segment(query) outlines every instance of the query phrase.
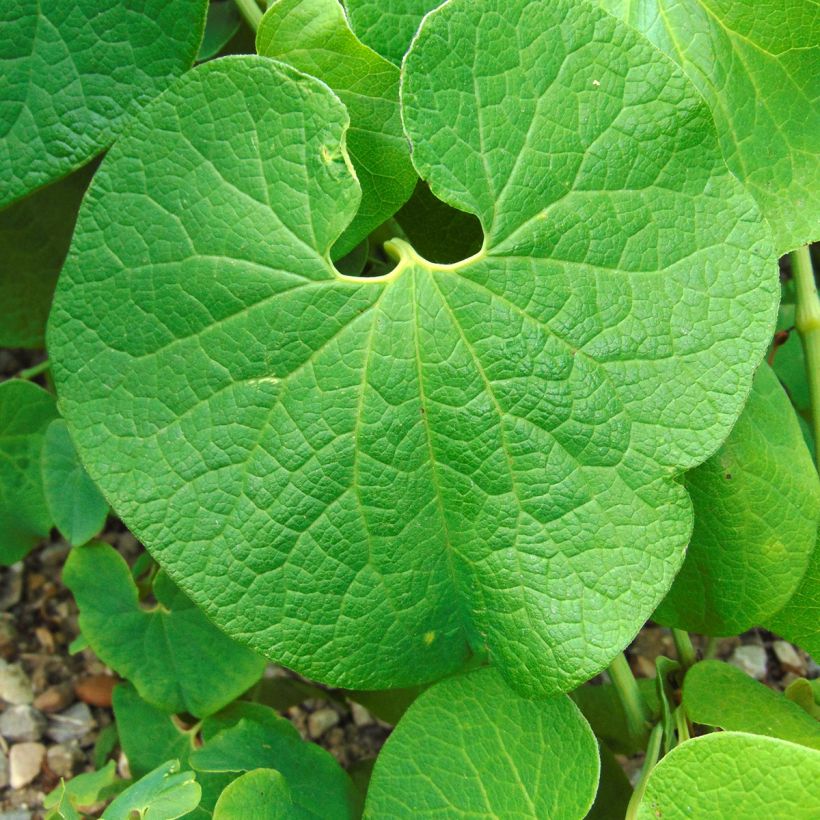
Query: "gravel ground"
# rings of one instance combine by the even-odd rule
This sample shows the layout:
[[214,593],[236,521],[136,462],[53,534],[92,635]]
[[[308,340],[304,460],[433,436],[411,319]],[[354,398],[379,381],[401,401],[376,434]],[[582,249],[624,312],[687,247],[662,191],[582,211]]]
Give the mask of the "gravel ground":
[[[0,820],[25,820],[42,817],[42,798],[64,778],[94,769],[94,749],[101,732],[112,723],[111,694],[118,678],[87,649],[72,656],[68,648],[78,634],[76,605],[59,577],[70,546],[56,534],[12,568],[0,568]],[[374,718],[364,707],[345,701],[338,692],[312,687],[312,697],[283,711],[305,738],[323,745],[348,769],[363,761],[374,758],[390,733],[390,726]],[[753,630],[739,637],[718,640],[715,655],[737,665],[772,688],[783,689],[797,676],[820,677],[820,668],[806,654],[763,630]],[[650,624],[643,629],[626,654],[637,677],[654,677],[657,655],[676,656],[670,630]],[[118,520],[111,518],[103,537],[131,563],[143,549]],[[0,381],[39,362],[43,355],[0,348]],[[297,676],[272,664],[264,676],[269,680]],[[643,762],[640,757],[620,761],[633,779]],[[119,755],[120,774],[128,776],[127,761]],[[695,648],[705,649],[694,636]]]

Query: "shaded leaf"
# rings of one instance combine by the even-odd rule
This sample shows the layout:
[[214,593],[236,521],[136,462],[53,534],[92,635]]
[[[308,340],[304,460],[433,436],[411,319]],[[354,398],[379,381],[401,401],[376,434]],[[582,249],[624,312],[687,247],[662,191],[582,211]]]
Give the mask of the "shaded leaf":
[[595,802],[584,820],[623,820],[633,791],[625,772],[612,753],[606,746],[599,745],[599,750],[601,761],[601,773]]
[[203,37],[196,59],[198,63],[215,57],[238,32],[241,22],[241,17],[236,3],[232,0],[211,0],[208,9],[207,18]]
[[180,772],[179,761],[174,760],[163,764],[136,782],[115,799],[102,814],[103,820],[134,820],[134,816],[143,820],[174,820],[187,814],[196,808],[200,800],[201,790],[191,771]]
[[249,772],[236,779],[224,790],[216,804],[213,815],[214,820],[238,820],[238,818],[253,818],[253,820],[281,820],[281,818],[316,817],[312,814],[300,812],[294,803],[288,784],[284,777],[277,770],[260,768]]

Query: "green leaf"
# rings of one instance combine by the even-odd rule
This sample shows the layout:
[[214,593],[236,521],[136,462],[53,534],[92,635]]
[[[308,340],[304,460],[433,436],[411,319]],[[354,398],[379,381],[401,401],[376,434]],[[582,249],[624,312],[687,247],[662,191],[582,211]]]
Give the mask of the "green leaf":
[[804,678],[797,678],[788,685],[784,692],[785,698],[796,704],[808,714],[817,720],[820,720],[820,679],[808,680]]
[[364,43],[399,66],[425,14],[441,4],[443,0],[344,0],[353,28],[357,35]]
[[79,168],[114,141],[133,113],[193,63],[203,32],[207,0],[53,0],[45,4],[35,0],[17,0],[3,4],[0,16],[0,64],[2,68],[2,104],[0,108],[0,177],[5,181],[0,196],[1,207]]
[[643,799],[637,813],[637,820],[682,820],[686,818],[754,818],[775,817],[796,820],[814,820],[820,800],[820,753],[785,741],[747,734],[726,732],[711,734],[688,741],[677,747],[652,770]]
[[45,328],[58,275],[68,251],[81,200],[97,165],[92,163],[61,180],[0,211],[0,257],[3,261],[0,277],[0,346],[35,348],[43,347]]
[[43,801],[43,807],[47,810],[46,819],[59,818],[63,820],[80,820],[79,808],[91,806],[101,800],[101,793],[117,781],[116,765],[115,761],[109,761],[104,767],[97,771],[80,774],[66,782],[61,779],[60,785],[46,796]]
[[816,591],[820,588],[820,528],[819,526],[813,553],[808,567],[797,589],[782,609],[766,619],[764,626],[777,634],[798,645],[814,657],[820,657],[820,599]]
[[[617,754],[631,756],[643,750],[630,733],[626,716],[619,696],[614,686],[610,684],[596,685],[587,684],[569,694],[590,724],[597,738]],[[658,687],[654,679],[641,678],[636,680],[642,696],[648,707],[651,716],[656,717],[660,715],[661,706],[659,700]]]
[[627,777],[622,767],[613,754],[605,745],[599,745],[599,750],[601,762],[601,773],[595,802],[584,820],[624,820],[629,802],[632,796],[633,790]]
[[52,395],[33,383],[17,380],[0,383],[0,565],[14,563],[27,554],[50,530],[52,522],[44,494],[40,465],[45,433],[51,421],[57,417],[56,403]]
[[241,23],[241,19],[236,2],[232,0],[211,0],[208,9],[207,18],[203,37],[196,60],[201,62],[215,57],[237,33]]
[[685,483],[694,504],[695,524],[685,562],[654,618],[664,624],[712,635],[735,635],[765,621],[790,599],[806,571],[814,546],[820,513],[820,483],[789,400],[771,369],[763,363],[756,374],[749,402],[728,439],[712,458],[685,476]]
[[81,464],[66,424],[62,419],[55,419],[49,426],[46,432],[41,458],[42,478],[46,502],[55,525],[70,543],[75,546],[86,543],[102,529],[108,513],[107,503]]
[[663,735],[663,754],[668,753],[676,743],[676,728],[675,711],[676,707],[674,678],[676,684],[681,667],[680,663],[662,655],[657,657],[655,661],[656,669],[656,675],[655,680],[657,697],[660,705],[660,717],[659,721],[662,725]]
[[598,782],[599,764],[596,739],[577,707],[565,696],[539,701],[528,701],[509,688],[495,669],[486,668],[433,685],[409,708],[380,753],[373,772],[366,803],[366,817],[508,817],[583,818],[593,802]]
[[83,634],[101,660],[132,682],[146,701],[168,712],[186,712],[201,717],[215,712],[248,689],[262,674],[264,661],[220,632],[205,617],[174,585],[163,572],[156,577],[153,590],[158,603],[152,610],[143,609],[138,599],[138,592],[125,561],[113,548],[99,542],[73,550],[64,566],[63,579],[76,598],[80,612],[79,623]]
[[820,146],[820,109],[816,82],[820,17],[815,0],[755,0],[749,3],[732,0],[601,0],[604,7],[627,20],[667,54],[680,63],[712,109],[728,166],[748,186],[772,227],[778,256],[820,238],[820,167],[816,161]]
[[329,249],[355,213],[360,193],[344,152],[347,112],[324,84],[264,58],[227,58],[197,67],[148,107],[106,158],[88,196],[52,312],[49,341],[62,405],[84,463],[131,530],[214,622],[260,651],[312,679],[357,689],[407,687],[455,672],[472,651],[488,651],[500,670],[524,692],[541,693],[571,689],[607,665],[656,607],[678,568],[691,530],[691,504],[676,475],[714,452],[739,414],[756,365],[771,337],[779,285],[766,229],[751,199],[723,164],[709,111],[676,66],[615,18],[588,4],[511,2],[489,15],[490,2],[455,1],[429,16],[403,66],[403,118],[418,169],[439,199],[480,217],[486,239],[480,254],[450,267],[425,262],[400,240],[389,245],[401,262],[382,279],[345,279],[327,262]]
[[139,780],[127,789],[112,802],[102,815],[103,820],[134,820],[134,815],[143,820],[174,820],[187,814],[196,808],[200,800],[201,790],[191,771],[180,772],[179,761],[173,760],[163,764]]
[[253,820],[278,820],[282,818],[311,817],[315,816],[308,813],[299,812],[293,800],[290,789],[284,777],[277,770],[260,768],[247,773],[234,780],[223,792],[216,804],[213,816],[214,820],[238,820],[238,818],[253,818]]
[[221,731],[190,757],[191,766],[199,772],[244,772],[262,768],[274,768],[283,775],[290,789],[300,816],[314,816],[328,820],[351,818],[356,801],[353,785],[349,777],[330,754],[315,744],[305,742],[291,723],[269,711],[269,716],[263,723],[254,718],[243,718],[233,726]]
[[349,699],[362,705],[378,718],[392,725],[396,725],[409,707],[423,691],[425,687],[418,686],[401,689],[366,691],[349,690],[345,693]]
[[418,179],[410,159],[407,142],[402,129],[399,107],[399,72],[396,67],[360,42],[351,31],[338,0],[280,0],[272,4],[263,18],[257,34],[257,50],[260,55],[276,58],[326,82],[346,106],[351,120],[346,145],[361,187],[361,200],[357,214],[333,246],[333,258],[340,257],[349,252],[371,232],[399,209],[411,196]]
[[750,677],[737,667],[718,661],[704,661],[693,666],[684,679],[683,702],[689,717],[694,722],[727,730],[745,732],[779,738],[820,750],[820,724],[793,702]]

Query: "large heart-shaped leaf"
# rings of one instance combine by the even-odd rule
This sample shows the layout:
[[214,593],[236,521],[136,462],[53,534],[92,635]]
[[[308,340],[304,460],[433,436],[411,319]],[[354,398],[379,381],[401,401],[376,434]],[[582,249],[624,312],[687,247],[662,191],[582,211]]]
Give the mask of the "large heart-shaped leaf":
[[789,399],[771,369],[764,363],[756,374],[748,404],[726,442],[713,457],[684,477],[695,508],[695,525],[684,563],[668,594],[653,617],[662,623],[712,635],[734,635],[759,624],[786,604],[803,577],[814,549],[820,512],[820,482]]
[[707,735],[686,742],[677,747],[652,770],[636,816],[637,820],[681,820],[695,818],[755,818],[774,817],[795,820],[814,820],[820,802],[820,752],[790,742],[744,733],[725,732]]
[[347,108],[351,119],[346,144],[361,186],[361,199],[358,211],[334,246],[333,257],[338,257],[348,252],[372,231],[397,211],[410,198],[418,179],[410,159],[407,143],[402,130],[399,109],[399,72],[396,67],[360,42],[351,31],[338,0],[276,0],[262,19],[256,39],[258,54],[278,59],[326,82],[338,95]]
[[35,384],[19,380],[10,380],[0,384],[0,565],[13,563],[23,557],[52,527],[52,518],[45,499],[40,464],[45,435],[50,423],[57,417],[56,403],[53,396]]
[[683,701],[689,719],[697,723],[729,730],[745,732],[779,738],[820,750],[820,724],[799,706],[746,674],[732,665],[718,661],[704,661],[692,667],[684,678]]
[[48,0],[5,0],[0,7],[0,177],[4,182],[0,194],[0,207],[78,168],[111,143],[135,111],[193,63],[203,34],[207,0]]
[[820,107],[817,71],[820,36],[820,5],[814,0],[640,0],[601,0],[602,4],[648,36],[651,41],[683,66],[714,113],[727,163],[754,195],[773,229],[779,255],[820,238]]
[[494,669],[488,668],[440,682],[422,694],[402,718],[377,759],[367,796],[365,816],[371,818],[402,817],[525,817],[564,820],[584,817],[592,804],[598,784],[599,762],[596,739],[577,707],[565,695],[542,701],[529,701],[512,691]]
[[514,684],[531,692],[568,690],[604,667],[651,614],[679,566],[692,524],[691,505],[676,476],[713,453],[737,417],[773,326],[779,284],[766,229],[755,205],[723,164],[709,112],[679,69],[633,31],[591,4],[455,0],[429,16],[403,66],[403,117],[417,168],[439,198],[480,218],[486,239],[479,254],[452,265],[429,264],[400,240],[390,246],[401,261],[388,275],[367,280],[340,276],[328,261],[329,250],[356,210],[359,192],[344,150],[345,110],[325,85],[263,58],[228,58],[197,68],[151,105],[107,157],[88,196],[53,311],[50,342],[61,402],[84,461],[117,510],[188,594],[231,634],[315,679],[362,689],[414,684],[457,670],[472,647],[485,646]]

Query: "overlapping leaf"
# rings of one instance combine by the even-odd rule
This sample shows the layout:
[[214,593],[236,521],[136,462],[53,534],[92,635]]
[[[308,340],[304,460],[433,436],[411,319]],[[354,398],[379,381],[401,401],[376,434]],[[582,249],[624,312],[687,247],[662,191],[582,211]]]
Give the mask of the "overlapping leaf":
[[789,742],[745,733],[723,732],[704,736],[686,742],[677,747],[652,770],[637,816],[637,820],[683,820],[687,818],[748,818],[771,817],[812,820],[820,803],[820,752]]
[[444,0],[344,0],[354,30],[359,38],[370,47],[399,66],[425,14],[440,5]]
[[773,229],[776,249],[781,254],[820,238],[820,91],[817,80],[820,45],[820,5],[814,0],[756,0],[748,2],[725,0],[600,0],[605,8],[623,17],[682,65],[708,103],[714,115],[727,163],[754,195]]
[[0,105],[0,208],[81,166],[113,141],[132,114],[193,63],[202,36],[208,0],[51,0],[46,4],[36,0],[5,0],[0,6],[0,75],[2,79]]
[[439,198],[479,217],[486,237],[480,253],[452,266],[427,263],[400,241],[390,246],[401,262],[380,280],[342,278],[328,262],[329,250],[355,213],[360,194],[343,147],[348,114],[326,86],[263,58],[230,58],[200,66],[152,104],[106,159],[87,200],[52,315],[50,342],[62,404],[85,462],[125,520],[191,597],[231,634],[313,678],[360,689],[410,685],[457,670],[473,647],[485,645],[509,679],[525,691],[564,691],[602,669],[652,612],[679,566],[691,526],[691,504],[675,476],[714,452],[738,414],[773,326],[778,283],[764,224],[753,202],[723,164],[709,111],[677,67],[615,18],[587,4],[455,0],[428,17],[403,67],[403,116],[417,168]]
[[35,384],[18,379],[0,383],[0,565],[13,563],[23,557],[51,528],[52,520],[44,494],[40,464],[45,435],[49,425],[57,416],[56,404],[53,396]]
[[820,482],[790,402],[771,369],[764,363],[756,374],[748,404],[732,432],[719,451],[700,467],[686,474],[685,483],[695,506],[695,524],[685,561],[670,590],[654,617],[662,623],[712,635],[733,635],[759,624],[785,605],[801,582],[813,552],[820,513]]
[[407,143],[402,130],[399,108],[399,72],[397,68],[358,41],[350,29],[338,0],[279,0],[271,6],[261,22],[257,36],[258,54],[279,59],[327,83],[338,95],[347,108],[351,119],[351,126],[347,133],[346,145],[361,185],[361,201],[355,217],[334,245],[334,258],[344,255],[402,206],[412,194],[418,179],[410,160]]
[[565,695],[542,701],[528,701],[511,690],[495,670],[487,668],[438,683],[421,695],[405,714],[378,757],[367,796],[365,817],[524,817],[561,819],[585,817],[593,801],[599,781],[599,759],[595,737],[577,707]]

